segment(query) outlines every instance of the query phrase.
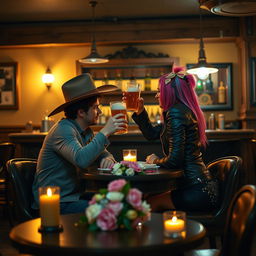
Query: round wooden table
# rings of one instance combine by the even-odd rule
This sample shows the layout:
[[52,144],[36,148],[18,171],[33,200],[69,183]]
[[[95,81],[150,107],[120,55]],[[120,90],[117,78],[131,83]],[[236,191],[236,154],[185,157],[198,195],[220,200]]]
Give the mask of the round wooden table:
[[202,243],[206,233],[204,226],[198,222],[190,220],[187,221],[187,228],[183,238],[174,239],[165,237],[163,231],[162,214],[153,213],[150,221],[144,223],[141,227],[131,231],[126,230],[108,231],[88,231],[86,227],[75,227],[74,224],[82,214],[76,214],[62,215],[61,220],[64,230],[60,233],[48,233],[42,234],[37,231],[40,224],[40,218],[28,221],[18,225],[12,229],[9,236],[14,246],[22,253],[26,253],[38,255],[78,255],[101,256],[118,256],[145,255],[149,256],[156,255],[176,255],[197,247]]
[[148,194],[162,193],[175,188],[176,181],[183,176],[184,172],[183,170],[175,170],[177,169],[169,170],[160,168],[156,171],[145,175],[121,176],[114,175],[107,173],[103,174],[103,173],[97,170],[91,170],[87,172],[81,174],[81,179],[84,179],[86,189],[96,192],[101,188],[106,188],[108,183],[116,179],[124,179],[130,182],[133,187],[140,189],[143,193]]

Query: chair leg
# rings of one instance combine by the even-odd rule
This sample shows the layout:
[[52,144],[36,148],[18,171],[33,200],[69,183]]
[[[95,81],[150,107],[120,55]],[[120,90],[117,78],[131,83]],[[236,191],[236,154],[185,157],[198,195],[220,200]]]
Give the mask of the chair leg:
[[210,248],[213,249],[217,249],[216,239],[215,236],[210,235],[208,238],[209,240]]

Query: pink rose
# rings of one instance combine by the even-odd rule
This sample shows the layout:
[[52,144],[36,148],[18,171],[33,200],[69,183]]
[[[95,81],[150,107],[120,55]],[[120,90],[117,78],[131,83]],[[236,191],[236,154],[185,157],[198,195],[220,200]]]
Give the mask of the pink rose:
[[134,208],[139,210],[141,209],[142,199],[142,195],[141,191],[137,190],[139,189],[133,188],[131,189],[130,189],[127,195],[126,199],[129,204],[131,204]]
[[107,204],[106,207],[107,208],[112,209],[114,212],[115,216],[118,216],[121,211],[123,207],[123,203],[119,202],[111,202]]
[[109,230],[115,230],[117,227],[117,220],[115,214],[113,210],[108,208],[104,208],[98,216],[97,219],[97,225],[100,229],[104,231]]
[[115,191],[121,191],[124,186],[126,183],[127,182],[123,179],[117,179],[119,180],[115,180],[109,183],[108,186],[108,191],[112,192]]

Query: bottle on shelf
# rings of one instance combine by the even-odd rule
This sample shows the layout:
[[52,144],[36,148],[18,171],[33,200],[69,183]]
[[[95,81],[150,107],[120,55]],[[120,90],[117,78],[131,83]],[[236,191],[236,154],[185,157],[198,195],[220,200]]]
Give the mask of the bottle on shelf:
[[107,72],[104,72],[103,80],[102,81],[102,85],[107,85],[109,82],[108,76]]
[[161,122],[161,115],[159,109],[159,107],[155,116],[155,123],[160,124]]
[[136,84],[137,82],[136,78],[135,77],[133,73],[132,76],[130,78],[129,82],[132,84]]
[[213,130],[217,129],[216,128],[216,118],[214,113],[211,113],[208,120],[208,129]]
[[144,80],[144,90],[147,91],[151,91],[151,79],[150,74],[151,73],[147,72],[145,77]]
[[195,90],[198,96],[202,94],[204,92],[204,88],[203,81],[199,79],[197,81]]
[[123,83],[121,73],[118,71],[116,74],[115,84],[121,91],[122,89],[122,85]]
[[149,111],[150,115],[149,113],[149,118],[151,122],[151,123],[155,123],[156,121],[155,116],[153,112],[153,108],[150,108]]
[[102,112],[100,116],[99,117],[99,124],[101,125],[105,125],[105,124],[107,120],[107,118],[103,110],[102,111]]
[[224,81],[220,81],[220,84],[218,88],[218,103],[221,104],[225,104],[226,102],[226,88],[223,82]]
[[206,81],[206,92],[211,95],[214,94],[213,82],[211,76],[211,75],[210,73]]

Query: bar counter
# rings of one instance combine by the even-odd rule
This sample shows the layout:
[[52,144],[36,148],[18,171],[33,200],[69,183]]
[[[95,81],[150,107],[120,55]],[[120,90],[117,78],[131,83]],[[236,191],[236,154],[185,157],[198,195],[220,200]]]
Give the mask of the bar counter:
[[[251,183],[256,185],[256,154],[255,129],[243,129],[231,130],[206,130],[208,141],[208,145],[205,150],[202,148],[204,162],[207,163],[219,157],[233,155],[241,156],[243,160],[241,184]],[[143,136],[139,130],[134,129],[123,135],[113,135],[109,137],[111,143],[108,149],[115,157],[118,162],[122,159],[122,149],[127,148],[136,148],[138,153],[138,160],[145,161],[146,156],[152,153],[162,156],[162,151],[160,141],[147,141]],[[37,158],[44,139],[47,133],[9,133],[9,140],[17,145],[16,157],[22,157]]]

